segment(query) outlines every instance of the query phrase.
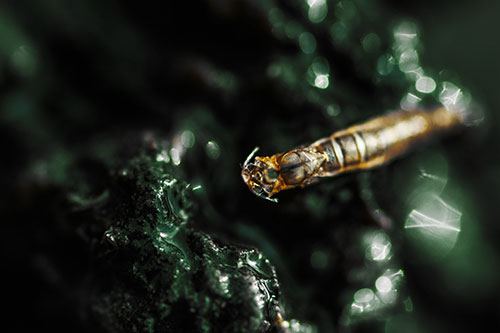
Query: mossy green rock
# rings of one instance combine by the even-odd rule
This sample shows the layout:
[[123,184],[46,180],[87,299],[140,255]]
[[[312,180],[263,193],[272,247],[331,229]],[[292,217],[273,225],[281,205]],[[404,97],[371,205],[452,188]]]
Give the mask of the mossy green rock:
[[[89,242],[97,243],[93,256],[93,279],[97,285],[92,289],[87,310],[96,326],[110,332],[177,332],[266,331],[276,324],[277,317],[280,312],[278,281],[273,266],[258,250],[225,243],[192,226],[192,219],[196,214],[193,208],[192,187],[172,174],[176,173],[171,165],[156,159],[157,150],[140,148],[133,156],[111,164],[94,159],[94,164],[108,169],[106,186],[92,198],[89,190],[76,181],[74,188],[69,188],[67,197],[71,212],[66,223],[72,225],[72,219],[80,220],[83,213],[88,220],[81,227],[88,235],[91,228],[103,230],[101,239],[88,238]],[[76,163],[73,168],[85,168],[87,175],[95,180],[97,175],[89,175],[88,163]]]

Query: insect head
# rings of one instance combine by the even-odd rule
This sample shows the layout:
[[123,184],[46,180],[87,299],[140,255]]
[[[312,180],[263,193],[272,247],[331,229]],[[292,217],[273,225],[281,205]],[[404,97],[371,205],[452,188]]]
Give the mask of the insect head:
[[250,162],[259,148],[257,146],[247,158],[243,165],[241,174],[244,181],[250,189],[250,191],[259,197],[275,202],[278,200],[270,197],[279,191],[281,181],[279,175],[278,166],[276,162],[276,158],[262,157],[255,157],[254,161]]

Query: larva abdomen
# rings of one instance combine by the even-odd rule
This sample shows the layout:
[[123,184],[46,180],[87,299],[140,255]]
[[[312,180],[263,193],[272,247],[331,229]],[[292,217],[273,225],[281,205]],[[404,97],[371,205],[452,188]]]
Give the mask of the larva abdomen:
[[323,172],[317,176],[330,176],[344,172],[359,169],[369,169],[386,163],[391,160],[420,145],[431,138],[460,124],[461,120],[459,115],[443,108],[430,111],[399,111],[370,120],[362,124],[353,126],[339,132],[334,133],[331,137],[320,140],[313,144],[318,151],[326,151],[328,156],[335,152],[334,159],[324,164]]

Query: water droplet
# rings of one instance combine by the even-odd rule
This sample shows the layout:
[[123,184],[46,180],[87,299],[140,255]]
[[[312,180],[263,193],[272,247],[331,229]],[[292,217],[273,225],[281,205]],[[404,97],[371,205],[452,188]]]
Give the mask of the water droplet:
[[167,151],[166,150],[162,150],[161,152],[157,154],[156,159],[156,161],[161,162],[169,163],[170,159],[170,158]]
[[157,227],[157,231],[161,239],[171,239],[175,237],[179,230],[179,227],[176,226],[170,223],[164,223]]
[[193,187],[192,188],[193,191],[197,191],[202,189],[202,185],[197,185]]
[[173,163],[177,166],[181,163],[181,158],[179,150],[175,148],[171,148],[170,151],[170,155]]
[[115,242],[115,238],[114,233],[111,227],[110,229],[105,232],[104,235],[110,242],[114,244]]

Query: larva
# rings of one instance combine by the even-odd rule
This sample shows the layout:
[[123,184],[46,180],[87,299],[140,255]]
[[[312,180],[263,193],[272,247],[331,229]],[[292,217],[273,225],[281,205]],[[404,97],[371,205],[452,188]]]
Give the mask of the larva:
[[458,127],[463,123],[463,118],[460,113],[444,107],[431,110],[424,110],[418,109],[409,111],[401,110],[377,117],[368,121],[334,133],[328,137],[320,139],[306,147],[294,149],[284,153],[280,153],[267,157],[254,156],[257,148],[250,154],[243,165],[241,174],[244,181],[252,192],[258,196],[274,201],[271,197],[281,191],[299,186],[303,187],[314,182],[323,177],[329,177],[348,172],[369,169],[383,165],[412,149],[435,137]]

